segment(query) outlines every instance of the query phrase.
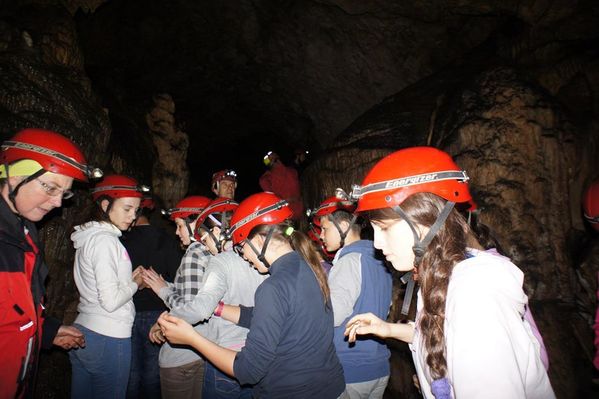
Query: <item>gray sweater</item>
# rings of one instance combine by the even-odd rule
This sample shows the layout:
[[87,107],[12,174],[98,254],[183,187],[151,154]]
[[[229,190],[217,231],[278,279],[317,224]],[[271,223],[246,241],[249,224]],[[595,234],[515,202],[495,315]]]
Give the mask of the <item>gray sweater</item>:
[[204,279],[204,285],[193,300],[172,308],[170,314],[180,317],[193,324],[209,319],[208,328],[209,332],[207,338],[212,340],[219,345],[234,350],[238,351],[244,346],[248,330],[235,324],[217,317],[211,317],[219,301],[232,305],[254,306],[254,295],[257,288],[267,276],[259,273],[247,262],[232,251],[226,251],[210,258]]

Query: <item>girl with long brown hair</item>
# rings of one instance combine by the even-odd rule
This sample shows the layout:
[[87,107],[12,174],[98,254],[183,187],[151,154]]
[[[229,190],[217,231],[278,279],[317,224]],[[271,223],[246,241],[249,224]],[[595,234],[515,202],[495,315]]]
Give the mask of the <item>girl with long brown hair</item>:
[[523,273],[508,259],[491,250],[486,252],[455,205],[472,204],[465,172],[459,169],[448,154],[432,147],[415,147],[398,151],[379,161],[367,175],[362,185],[354,188],[352,196],[358,200],[358,211],[369,218],[375,233],[374,244],[397,271],[414,271],[418,278],[419,287],[416,320],[408,323],[388,323],[371,314],[358,315],[348,321],[346,331],[350,341],[355,340],[357,335],[372,334],[385,338],[389,337],[409,342],[423,395],[427,398],[555,398],[541,356],[541,346],[526,315],[528,298],[522,290]]

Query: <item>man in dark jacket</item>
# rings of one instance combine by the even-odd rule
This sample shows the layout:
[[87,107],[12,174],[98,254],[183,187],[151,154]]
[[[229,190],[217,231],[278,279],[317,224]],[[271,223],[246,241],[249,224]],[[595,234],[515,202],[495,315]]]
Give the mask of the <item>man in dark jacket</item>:
[[84,345],[84,336],[76,327],[62,325],[58,319],[46,317],[43,313],[44,282],[49,270],[44,262],[43,249],[34,222],[39,221],[53,209],[62,205],[62,200],[73,195],[70,188],[74,179],[85,181],[92,173],[101,174],[99,170],[91,171],[78,147],[64,136],[53,132],[37,129],[25,129],[3,143],[0,152],[0,398],[32,397],[38,357],[40,347],[49,348],[54,344],[66,349],[76,348]]
[[[163,301],[150,289],[143,289],[137,291],[133,297],[136,313],[132,331],[132,354],[130,374],[127,391],[127,398],[131,399],[142,398],[149,399],[161,397],[159,365],[158,360],[160,346],[152,343],[148,338],[150,330],[162,312],[168,310]],[[145,197],[141,202],[141,213],[137,219],[135,226],[121,236],[121,241],[127,250],[134,269],[139,265],[151,267],[167,281],[172,282],[179,266],[182,254],[179,244],[174,238],[163,229],[150,224],[149,218],[154,209],[154,200],[150,197]]]

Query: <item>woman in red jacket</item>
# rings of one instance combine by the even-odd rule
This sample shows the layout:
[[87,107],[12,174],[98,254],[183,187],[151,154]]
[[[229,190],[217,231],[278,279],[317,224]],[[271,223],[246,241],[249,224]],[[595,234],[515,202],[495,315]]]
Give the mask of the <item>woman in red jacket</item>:
[[61,206],[63,199],[70,198],[73,194],[70,190],[73,180],[87,181],[89,176],[102,174],[99,170],[90,169],[80,149],[67,138],[54,132],[38,129],[25,129],[1,145],[0,157],[0,386],[0,398],[7,398],[31,396],[39,348],[49,348],[53,344],[69,349],[84,345],[83,334],[75,327],[62,325],[60,321],[52,318],[44,318],[43,309],[44,282],[49,270],[43,260],[43,250],[34,222],[38,222],[53,209]]

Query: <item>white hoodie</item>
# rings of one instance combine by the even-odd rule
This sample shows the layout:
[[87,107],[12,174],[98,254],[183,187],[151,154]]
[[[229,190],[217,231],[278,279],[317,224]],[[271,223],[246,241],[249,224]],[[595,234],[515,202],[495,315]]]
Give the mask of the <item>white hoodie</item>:
[[78,310],[79,314],[74,322],[100,334],[116,338],[127,338],[131,336],[131,331],[135,314],[135,310],[132,298],[138,287],[136,283],[132,281],[132,265],[126,250],[119,240],[121,233],[114,225],[106,222],[89,222],[76,227],[71,237],[76,250],[74,266],[74,279],[80,295]]
[[[504,399],[509,398],[548,399],[555,398],[548,376],[541,359],[541,346],[524,315],[528,299],[522,289],[523,273],[508,259],[491,250],[486,252],[469,249],[472,257],[458,263],[453,269],[447,292],[444,324],[447,366],[447,377],[452,386],[452,397],[460,399]],[[431,378],[426,361],[426,352],[421,341],[420,333],[417,328],[411,347],[423,397],[433,399],[430,386]],[[422,299],[418,291],[418,311],[423,307]]]

